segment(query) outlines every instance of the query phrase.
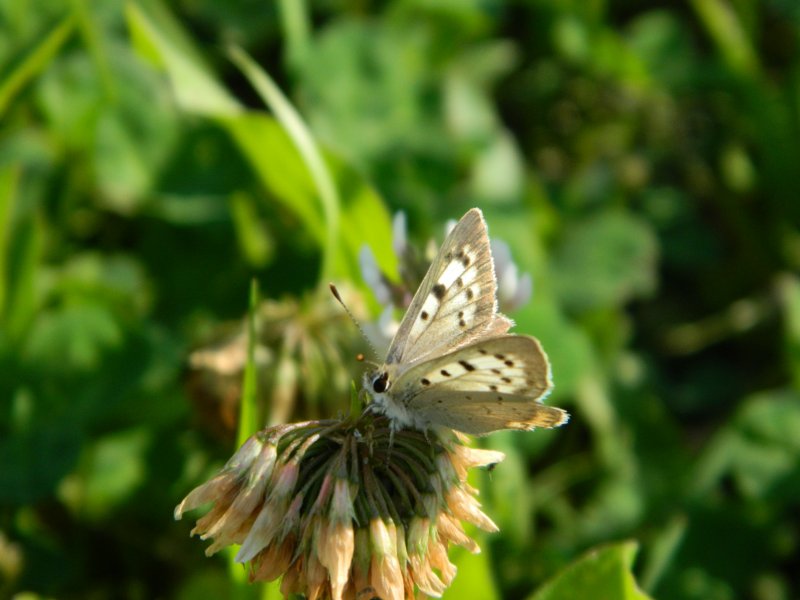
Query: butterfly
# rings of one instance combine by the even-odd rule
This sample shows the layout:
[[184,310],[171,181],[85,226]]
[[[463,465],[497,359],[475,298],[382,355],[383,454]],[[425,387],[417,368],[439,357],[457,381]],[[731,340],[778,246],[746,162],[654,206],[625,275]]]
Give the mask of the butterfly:
[[538,341],[530,336],[506,333],[513,323],[498,311],[496,294],[497,284],[486,224],[481,211],[475,207],[464,215],[447,236],[414,297],[389,348],[384,365],[364,375],[364,387],[372,398],[372,409],[389,417],[393,430],[408,427],[424,430],[441,426],[469,434],[482,435],[505,429],[529,430],[539,427],[552,428],[566,423],[570,416],[562,409],[540,403],[552,388],[550,364]]

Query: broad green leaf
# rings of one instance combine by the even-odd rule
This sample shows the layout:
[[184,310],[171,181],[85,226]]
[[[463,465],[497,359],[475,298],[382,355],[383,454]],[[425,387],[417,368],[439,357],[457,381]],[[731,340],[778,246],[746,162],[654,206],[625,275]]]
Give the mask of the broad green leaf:
[[147,477],[146,459],[145,455],[149,444],[151,432],[143,427],[135,429],[114,433],[97,440],[86,449],[81,459],[77,472],[66,479],[60,487],[59,494],[64,502],[74,513],[90,520],[102,520],[130,498]]
[[696,466],[691,488],[694,495],[699,496],[706,494],[726,476],[731,475],[742,493],[750,498],[771,498],[787,502],[796,501],[800,496],[800,476],[797,470],[797,457],[800,452],[800,441],[796,434],[800,427],[800,396],[794,389],[782,389],[757,394],[746,401],[731,421],[722,428],[708,445]]
[[638,588],[631,570],[639,545],[633,541],[629,541],[594,549],[584,555],[547,583],[531,596],[529,600],[572,600],[585,598],[595,600],[647,600],[648,596]]
[[568,229],[555,258],[553,272],[559,297],[566,306],[575,310],[585,310],[617,306],[637,297],[647,296],[655,290],[658,247],[653,231],[647,223],[629,213],[614,211],[607,211],[575,225]]

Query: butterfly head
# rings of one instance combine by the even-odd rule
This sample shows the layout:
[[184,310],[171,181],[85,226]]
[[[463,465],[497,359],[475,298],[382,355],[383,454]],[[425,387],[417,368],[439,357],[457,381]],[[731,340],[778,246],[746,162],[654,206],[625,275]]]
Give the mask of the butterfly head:
[[369,372],[365,374],[364,386],[373,397],[377,395],[383,394],[388,391],[391,385],[390,374],[385,368],[381,368],[374,371]]

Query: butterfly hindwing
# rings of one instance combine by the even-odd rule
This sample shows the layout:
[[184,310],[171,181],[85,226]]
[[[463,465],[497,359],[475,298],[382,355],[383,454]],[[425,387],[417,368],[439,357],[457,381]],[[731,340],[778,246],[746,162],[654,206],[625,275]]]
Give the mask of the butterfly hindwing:
[[565,411],[543,405],[539,402],[551,389],[549,363],[537,340],[529,336],[513,335],[502,335],[478,341],[442,356],[417,365],[400,376],[394,385],[392,396],[419,425],[426,426],[433,424],[442,425],[468,433],[486,433],[500,429],[529,429],[533,427],[553,427],[565,421]]
[[429,425],[441,425],[467,434],[482,435],[505,429],[520,430],[530,430],[541,427],[546,428],[556,427],[567,422],[569,417],[567,412],[559,408],[546,405],[527,397],[514,394],[481,392],[453,391],[439,389],[424,393],[426,405],[416,416],[416,422]]
[[504,333],[511,323],[496,311],[496,283],[493,263],[486,226],[480,211],[472,208],[458,223],[447,237],[414,297],[389,350],[386,363],[410,365],[428,357],[444,353],[467,343],[478,336]]

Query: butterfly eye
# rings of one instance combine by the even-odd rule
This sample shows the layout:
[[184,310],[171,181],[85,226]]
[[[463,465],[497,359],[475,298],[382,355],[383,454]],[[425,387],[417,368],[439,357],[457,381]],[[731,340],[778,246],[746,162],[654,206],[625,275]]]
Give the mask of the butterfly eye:
[[374,392],[379,393],[383,393],[389,388],[388,373],[384,372],[378,376],[374,379],[372,385]]

